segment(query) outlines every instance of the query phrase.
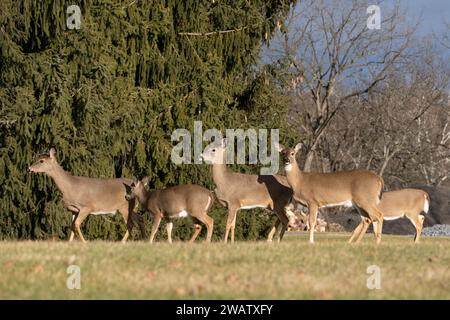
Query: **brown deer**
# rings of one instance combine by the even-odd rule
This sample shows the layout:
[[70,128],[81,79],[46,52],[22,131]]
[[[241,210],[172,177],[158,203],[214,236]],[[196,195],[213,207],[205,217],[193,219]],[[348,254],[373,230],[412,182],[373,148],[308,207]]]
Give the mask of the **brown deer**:
[[212,173],[214,182],[216,186],[215,193],[218,200],[223,206],[228,208],[228,214],[224,242],[227,242],[229,234],[231,232],[231,242],[234,243],[234,234],[237,211],[255,208],[268,208],[276,213],[278,220],[268,237],[268,241],[271,241],[274,234],[278,229],[281,223],[282,228],[278,239],[281,240],[288,225],[292,219],[292,214],[288,216],[285,211],[285,207],[289,206],[292,195],[292,191],[287,182],[286,177],[275,175],[255,175],[238,173],[228,170],[225,163],[226,155],[227,140],[223,139],[208,146],[204,151],[201,156],[206,162],[212,163]]
[[52,178],[63,195],[63,199],[64,207],[72,212],[72,224],[69,242],[73,240],[75,230],[83,242],[86,242],[81,231],[80,227],[82,223],[88,215],[115,214],[118,210],[127,224],[127,230],[121,241],[126,242],[131,232],[135,222],[137,222],[140,228],[142,237],[146,238],[143,218],[138,215],[134,212],[135,201],[127,201],[125,198],[127,188],[131,185],[132,181],[127,179],[119,178],[92,178],[80,176],[74,176],[64,170],[57,162],[55,149],[52,147],[49,153],[40,155],[37,161],[29,167],[29,172],[40,173],[45,173]]
[[[384,220],[395,220],[406,216],[416,228],[416,232],[414,240],[417,244],[419,242],[425,217],[422,213],[428,213],[430,200],[429,196],[425,191],[417,189],[403,189],[401,190],[391,191],[383,193],[382,198],[378,206],[379,210],[383,213]],[[369,225],[363,219],[356,229],[357,237],[362,238],[366,231]]]
[[[377,244],[381,242],[381,232],[383,216],[377,205],[379,203],[384,184],[383,179],[377,175],[367,170],[361,170],[345,171],[329,173],[310,173],[301,171],[297,164],[296,155],[301,148],[302,144],[298,143],[294,149],[278,146],[284,162],[287,180],[294,192],[293,199],[307,207],[309,212],[309,239],[310,243],[314,243],[314,232],[316,224],[318,209],[323,207],[346,206],[350,207],[355,206],[364,221],[369,224],[373,221]],[[348,242],[352,242],[356,235],[356,228]]]
[[145,185],[149,182],[147,177],[141,181],[134,180],[126,197],[130,201],[136,198],[144,209],[150,213],[154,219],[150,239],[150,243],[152,243],[160,224],[162,218],[168,219],[166,226],[168,237],[168,242],[171,243],[173,238],[171,236],[173,225],[172,219],[190,216],[193,217],[195,230],[190,242],[194,242],[201,230],[200,222],[206,225],[207,231],[206,242],[210,242],[212,236],[214,220],[207,214],[212,205],[214,200],[212,192],[207,189],[197,185],[187,184],[149,192],[145,190]]

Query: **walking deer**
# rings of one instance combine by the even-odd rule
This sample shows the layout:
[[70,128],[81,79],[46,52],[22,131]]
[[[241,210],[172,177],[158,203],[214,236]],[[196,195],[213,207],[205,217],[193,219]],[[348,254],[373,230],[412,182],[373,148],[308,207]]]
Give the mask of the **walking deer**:
[[[395,220],[403,217],[407,217],[415,227],[416,231],[414,242],[419,243],[425,217],[422,213],[428,213],[430,200],[429,201],[429,196],[425,191],[416,189],[403,189],[394,191],[384,192],[381,200],[378,206],[379,210],[383,213],[384,220]],[[369,225],[366,221],[362,220],[355,230],[358,238],[362,238],[366,231]]]
[[73,241],[76,230],[82,242],[86,242],[80,228],[83,221],[90,215],[115,214],[118,210],[127,224],[127,230],[121,241],[126,242],[132,230],[134,223],[138,223],[143,238],[146,238],[143,218],[138,215],[134,212],[135,201],[127,201],[125,198],[127,188],[131,185],[132,181],[127,179],[119,178],[91,178],[80,176],[74,176],[64,170],[57,162],[55,149],[52,147],[49,153],[40,155],[35,163],[29,167],[29,172],[40,173],[44,173],[51,177],[63,195],[63,199],[64,207],[72,212],[72,224],[69,242]]
[[152,243],[160,224],[162,218],[168,219],[166,226],[168,237],[168,243],[172,242],[171,236],[173,225],[172,219],[190,216],[193,217],[195,230],[190,242],[192,242],[196,239],[202,228],[200,223],[205,223],[207,230],[206,242],[210,242],[212,236],[214,220],[207,214],[212,205],[214,200],[212,192],[207,189],[197,185],[188,184],[176,186],[160,190],[150,191],[145,191],[145,185],[149,182],[147,177],[142,180],[134,180],[126,196],[128,200],[137,199],[143,208],[151,214],[154,220],[150,237],[150,243]]
[[[383,215],[376,205],[379,203],[384,184],[383,179],[377,175],[367,170],[361,170],[345,171],[329,173],[310,173],[301,171],[297,164],[296,155],[301,148],[302,144],[298,143],[294,149],[278,146],[284,162],[287,180],[293,191],[293,199],[308,207],[309,213],[309,242],[314,244],[314,232],[316,224],[318,209],[323,207],[344,206],[350,207],[355,206],[364,221],[369,224],[373,221],[377,244],[381,242],[381,230],[383,219]],[[352,242],[356,234],[356,228],[348,242]]]
[[[274,175],[255,175],[238,173],[228,170],[225,163],[226,155],[227,140],[223,139],[208,146],[204,151],[201,156],[205,161],[212,164],[212,173],[214,182],[216,186],[215,193],[218,200],[223,206],[228,208],[228,214],[224,242],[227,242],[229,234],[231,234],[231,242],[234,243],[234,235],[237,211],[255,208],[268,208],[276,213],[278,220],[275,226],[269,234],[268,241],[271,241],[275,231],[279,231],[279,242],[283,237],[284,233],[289,223],[292,218],[287,216],[285,209],[289,204],[292,196],[292,191],[287,182],[285,177]],[[281,230],[278,230],[281,222]]]

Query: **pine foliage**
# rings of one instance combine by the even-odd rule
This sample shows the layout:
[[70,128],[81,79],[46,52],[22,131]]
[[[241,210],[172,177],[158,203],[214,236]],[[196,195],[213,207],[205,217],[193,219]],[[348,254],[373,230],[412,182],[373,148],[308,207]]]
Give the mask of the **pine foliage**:
[[[280,128],[286,104],[273,82],[268,68],[256,68],[261,45],[267,41],[293,2],[288,0],[262,1],[159,0],[151,1],[77,0],[82,12],[81,30],[69,30],[66,25],[67,9],[74,1],[56,0],[41,1],[27,0],[5,0],[0,2],[0,186],[0,239],[64,239],[68,236],[71,217],[62,205],[62,196],[51,179],[43,175],[27,173],[27,168],[35,159],[36,154],[55,146],[60,164],[73,174],[95,177],[150,177],[151,189],[186,183],[196,183],[212,189],[210,167],[203,165],[175,165],[170,162],[171,134],[175,128],[193,129],[194,120],[204,121],[204,128]],[[118,239],[126,229],[120,217],[89,217],[82,230],[88,239]],[[272,218],[263,213],[247,212],[237,229],[237,237],[258,238],[265,235]],[[226,210],[216,205],[213,213],[216,223],[214,236],[222,236]],[[175,236],[186,238],[192,233],[190,221],[182,221],[174,229]],[[233,168],[257,172],[251,166]]]

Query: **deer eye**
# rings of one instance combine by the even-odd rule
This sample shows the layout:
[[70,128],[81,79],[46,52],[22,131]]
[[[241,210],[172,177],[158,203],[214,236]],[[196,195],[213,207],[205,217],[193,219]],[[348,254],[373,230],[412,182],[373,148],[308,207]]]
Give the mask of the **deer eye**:
[[44,163],[44,160],[41,159],[40,161],[39,159],[39,163]]
[[212,149],[212,152],[215,152],[216,150],[217,149]]
[[294,156],[294,152],[290,152],[292,153],[289,155]]

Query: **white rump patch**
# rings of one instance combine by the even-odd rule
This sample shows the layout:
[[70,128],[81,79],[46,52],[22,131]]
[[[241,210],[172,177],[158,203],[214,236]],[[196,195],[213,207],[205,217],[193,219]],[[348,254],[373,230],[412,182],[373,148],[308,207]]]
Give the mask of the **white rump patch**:
[[258,205],[255,205],[251,206],[243,206],[238,209],[240,209],[244,210],[248,209],[259,208],[265,208],[268,206]]
[[187,212],[184,210],[180,212],[176,215],[181,218],[186,217],[189,215],[188,212]]
[[113,210],[115,211],[104,211],[92,212],[89,214],[96,215],[115,215],[117,211],[118,210]]
[[429,203],[427,199],[425,199],[423,211],[426,213],[428,213],[429,209]]
[[292,164],[289,164],[285,166],[285,171],[288,172],[292,170]]
[[399,216],[384,216],[383,219],[388,221],[395,220],[399,219],[400,218],[404,217],[404,214],[403,214]]
[[321,207],[321,208],[330,207],[342,206],[347,207],[353,207],[353,204],[351,200],[346,200],[348,201],[344,201],[340,203],[332,204],[328,204]]

